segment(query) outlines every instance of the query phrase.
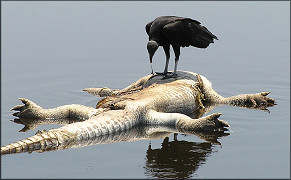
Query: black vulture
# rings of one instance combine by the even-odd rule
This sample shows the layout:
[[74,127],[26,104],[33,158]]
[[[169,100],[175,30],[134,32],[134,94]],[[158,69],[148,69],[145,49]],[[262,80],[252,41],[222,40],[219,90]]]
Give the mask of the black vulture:
[[[190,45],[199,48],[208,48],[209,44],[214,42],[214,39],[218,40],[218,38],[213,34],[205,27],[199,24],[202,24],[196,20],[189,18],[173,16],[161,16],[150,22],[146,26],[146,31],[149,37],[149,41],[147,44],[147,48],[151,65],[152,74],[154,74],[152,66],[152,59],[155,53],[159,46],[163,46],[164,51],[166,56],[166,63],[165,68],[163,73],[156,73],[158,74],[162,74],[166,77],[172,77],[172,76],[176,77],[176,72],[180,54],[180,47],[189,47]],[[170,57],[170,46],[171,44],[175,55],[175,65],[173,74],[170,76],[167,75],[168,71],[168,65]]]

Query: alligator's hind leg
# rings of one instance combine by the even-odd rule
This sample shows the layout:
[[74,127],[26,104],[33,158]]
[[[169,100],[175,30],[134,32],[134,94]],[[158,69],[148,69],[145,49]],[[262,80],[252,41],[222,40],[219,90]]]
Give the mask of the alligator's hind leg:
[[195,119],[193,119],[186,115],[178,113],[168,113],[158,112],[150,109],[146,116],[146,123],[149,124],[165,125],[170,126],[175,126],[179,132],[185,132],[189,131],[202,132],[224,131],[228,130],[227,129],[226,127],[230,127],[230,125],[226,122],[217,118],[222,114],[220,113],[215,113],[201,118]]
[[92,116],[100,111],[103,111],[103,109],[95,109],[92,107],[88,107],[81,105],[76,104],[60,106],[52,109],[45,109],[37,105],[33,102],[27,99],[22,98],[18,98],[23,102],[24,105],[18,105],[10,109],[11,110],[19,111],[12,114],[15,116],[21,118],[42,119],[60,119],[64,118],[80,120],[85,120]]
[[181,131],[188,131],[203,132],[220,131],[224,131],[229,130],[225,127],[230,127],[230,126],[226,121],[220,120],[217,118],[222,114],[220,113],[215,113],[198,119],[189,119],[183,118],[185,119],[179,119],[179,121],[177,123],[177,128]]

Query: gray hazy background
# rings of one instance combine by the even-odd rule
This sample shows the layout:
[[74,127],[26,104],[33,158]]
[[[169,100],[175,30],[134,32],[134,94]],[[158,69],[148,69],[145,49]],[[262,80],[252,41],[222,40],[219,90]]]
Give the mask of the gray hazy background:
[[[213,88],[224,97],[244,93],[257,93],[263,91],[271,91],[270,96],[278,101],[278,105],[270,108],[271,114],[261,111],[223,106],[215,108],[212,112],[222,112],[221,118],[231,124],[231,135],[221,139],[222,147],[218,146],[214,147],[214,153],[189,177],[204,178],[290,178],[290,2],[269,1],[265,2],[214,2],[186,1],[132,2],[128,1],[92,2],[2,2],[1,17],[2,50],[1,65],[1,133],[2,146],[33,135],[38,129],[51,128],[41,126],[34,130],[26,133],[17,132],[23,127],[9,121],[13,118],[9,109],[20,103],[19,97],[30,99],[46,109],[62,105],[75,103],[93,107],[99,99],[82,92],[82,88],[97,87],[123,88],[143,76],[151,72],[146,46],[148,39],[145,29],[146,24],[161,15],[174,15],[188,17],[198,20],[220,39],[206,49],[190,48],[182,48],[178,69],[192,71],[206,76],[213,84]],[[2,178],[150,178],[155,176],[145,173],[145,154],[149,141],[137,141],[139,142],[108,144],[40,154],[36,153],[1,157]],[[165,59],[163,49],[159,48],[153,59],[154,70],[160,72],[164,69]],[[195,136],[180,136],[178,138],[193,142],[204,142]],[[152,141],[152,145],[159,149],[163,139]],[[172,51],[169,70],[173,70],[174,61]]]

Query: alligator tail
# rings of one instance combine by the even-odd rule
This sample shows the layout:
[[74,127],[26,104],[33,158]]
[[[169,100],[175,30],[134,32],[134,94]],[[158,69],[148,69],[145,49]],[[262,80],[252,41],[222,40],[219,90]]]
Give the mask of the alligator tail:
[[1,155],[20,153],[26,152],[30,153],[34,151],[41,152],[47,151],[51,151],[83,146],[86,144],[89,144],[94,141],[98,138],[102,138],[104,136],[128,129],[132,127],[137,124],[138,120],[138,116],[136,114],[123,110],[115,110],[113,111],[108,111],[92,117],[88,120],[82,122],[78,122],[66,125],[57,129],[52,129],[48,131],[44,131],[38,132],[33,136],[29,138],[1,147]]
[[30,153],[34,151],[40,152],[49,151],[53,151],[59,149],[64,149],[66,144],[69,143],[70,139],[73,139],[68,134],[61,131],[57,129],[53,129],[49,131],[43,130],[44,131],[39,131],[33,136],[17,142],[4,146],[1,147],[1,156],[3,155],[21,153],[26,152]]

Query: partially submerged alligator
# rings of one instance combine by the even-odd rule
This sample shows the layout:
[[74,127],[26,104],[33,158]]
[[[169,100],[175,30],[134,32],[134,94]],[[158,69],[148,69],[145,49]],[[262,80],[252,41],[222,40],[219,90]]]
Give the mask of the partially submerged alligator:
[[[1,147],[1,155],[35,151],[40,152],[86,146],[99,143],[104,143],[120,141],[130,141],[152,137],[158,137],[160,132],[164,136],[174,132],[187,133],[195,134],[207,140],[207,133],[216,132],[225,132],[230,125],[226,122],[217,118],[222,114],[216,113],[203,117],[203,114],[211,110],[214,106],[221,105],[227,105],[266,110],[267,107],[277,104],[274,99],[267,97],[270,92],[265,92],[254,94],[244,94],[228,97],[223,97],[213,90],[210,82],[203,76],[192,72],[184,71],[177,71],[177,78],[171,78],[165,79],[161,76],[148,75],[138,80],[122,90],[105,88],[90,88],[83,90],[89,93],[103,97],[97,104],[95,108],[74,104],[61,106],[51,109],[44,109],[31,101],[26,99],[20,98],[24,105],[17,105],[10,110],[19,111],[13,114],[13,115],[23,119],[37,119],[41,125],[41,121],[50,121],[58,119],[72,119],[76,121],[80,121],[47,131],[42,131],[29,138]],[[138,131],[129,137],[124,135],[129,131],[133,131],[137,127],[147,126],[152,124],[153,128],[147,128],[143,131]],[[113,137],[117,134],[119,138]]]

